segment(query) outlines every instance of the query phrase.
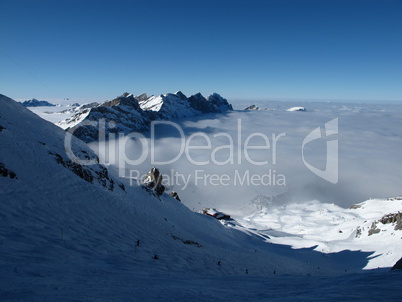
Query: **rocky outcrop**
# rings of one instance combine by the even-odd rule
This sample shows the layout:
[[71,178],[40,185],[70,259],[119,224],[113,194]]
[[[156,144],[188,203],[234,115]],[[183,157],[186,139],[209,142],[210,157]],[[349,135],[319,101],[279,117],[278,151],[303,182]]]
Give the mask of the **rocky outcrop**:
[[173,191],[168,194],[177,200],[181,202],[181,198],[180,200],[178,193],[174,191]]
[[4,164],[2,163],[0,163],[0,176],[12,178],[10,179],[18,179],[17,174],[12,171],[6,168]]
[[361,205],[357,204],[353,204],[352,207],[351,205],[349,209],[358,209],[362,207]]
[[381,231],[377,226],[377,222],[373,222],[369,230],[368,231],[368,236],[372,236],[371,235],[380,233]]
[[253,105],[247,107],[242,110],[251,111],[273,111],[273,109],[263,108],[261,108],[253,104]]
[[[81,178],[86,181],[90,183],[98,182],[100,184],[111,191],[115,190],[115,184],[117,183],[121,190],[125,191],[124,185],[119,182],[113,180],[113,178],[109,176],[108,170],[103,166],[99,164],[99,160],[97,158],[97,164],[93,164],[89,166],[85,166],[71,160],[63,158],[60,154],[49,151],[49,155],[50,154],[55,157],[56,162],[60,164],[64,167],[68,169]],[[87,151],[80,151],[85,153]]]
[[[395,231],[400,230],[402,230],[402,213],[398,211],[397,213],[392,213],[385,215],[381,218],[367,223],[371,223],[372,224],[367,224],[364,226],[360,226],[357,228],[355,237],[358,238],[362,236],[364,231],[368,229],[368,236],[374,235],[387,230],[381,225],[391,224],[393,226]],[[357,207],[356,206],[358,205],[354,205],[350,208],[353,209],[357,209],[361,208],[361,205]]]
[[387,200],[389,201],[402,200],[402,196],[397,196],[393,197],[388,197]]
[[59,126],[68,131],[85,142],[107,139],[114,133],[122,133],[126,134],[135,131],[143,131],[149,129],[151,122],[157,120],[175,120],[207,113],[222,113],[233,109],[226,99],[215,93],[205,98],[199,93],[188,98],[180,91],[173,94],[168,94],[148,97],[145,93],[138,96],[126,93],[113,100],[105,102],[100,105],[96,105],[85,107],[85,105],[79,107],[74,115],[68,119],[58,123]]
[[399,213],[388,214],[383,216],[379,221],[384,224],[394,224],[395,222],[395,226],[394,230],[402,230],[402,213],[398,212]]
[[400,259],[399,259],[391,269],[391,270],[402,269],[402,258]]
[[160,171],[156,168],[152,168],[147,174],[143,180],[142,182],[144,186],[148,189],[155,191],[156,195],[159,196],[163,194],[165,190],[165,188],[162,183],[163,177],[160,173]]
[[243,109],[246,110],[260,110],[260,108],[259,107],[255,105],[250,105],[252,106],[249,106]]

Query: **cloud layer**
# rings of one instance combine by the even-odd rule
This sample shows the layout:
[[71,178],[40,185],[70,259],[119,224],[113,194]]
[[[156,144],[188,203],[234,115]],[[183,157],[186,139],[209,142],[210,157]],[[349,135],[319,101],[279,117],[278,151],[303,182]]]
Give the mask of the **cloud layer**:
[[[189,207],[196,210],[206,207],[214,207],[234,212],[248,212],[254,210],[256,197],[268,200],[280,194],[281,198],[272,199],[271,205],[278,205],[288,202],[300,202],[314,199],[346,207],[372,197],[384,197],[401,194],[402,169],[400,169],[400,158],[402,147],[402,107],[398,105],[376,105],[329,103],[299,103],[268,102],[257,105],[261,107],[275,108],[273,111],[237,111],[222,115],[213,115],[180,122],[176,126],[163,124],[156,126],[154,133],[146,133],[148,144],[133,141],[125,144],[125,156],[132,160],[140,158],[141,153],[147,155],[144,161],[121,165],[125,175],[140,175],[146,173],[152,165],[158,167],[165,176],[167,186],[178,192],[184,203]],[[335,185],[316,175],[306,167],[305,162],[321,170],[326,168],[327,145],[329,141],[338,141],[338,165],[339,181]],[[337,118],[339,133],[326,138],[324,129],[325,123]],[[307,135],[319,126],[322,138],[310,142],[304,146],[304,162],[302,156],[303,142]],[[104,158],[107,152],[111,159],[117,154],[116,147],[100,148],[100,156]],[[308,112],[285,112],[294,105],[306,107]],[[178,132],[179,126],[183,133]]]

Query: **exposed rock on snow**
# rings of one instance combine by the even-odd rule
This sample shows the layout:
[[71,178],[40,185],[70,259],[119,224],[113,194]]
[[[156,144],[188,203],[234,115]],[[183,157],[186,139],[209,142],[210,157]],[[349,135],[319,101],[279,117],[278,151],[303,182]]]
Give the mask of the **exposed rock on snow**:
[[397,196],[395,197],[388,197],[387,200],[391,201],[398,200],[402,200],[402,196]]
[[21,103],[23,106],[28,107],[48,106],[57,106],[54,104],[50,103],[46,101],[40,101],[34,98],[30,100],[27,100]]
[[388,214],[384,216],[380,219],[380,222],[384,224],[395,224],[395,226],[394,230],[402,230],[402,222],[401,217],[402,219],[402,213],[398,212],[399,213],[389,214]]
[[250,105],[252,106],[249,106],[243,109],[246,110],[261,110],[258,106],[254,105]]
[[287,111],[294,112],[299,111],[303,112],[307,111],[305,107],[292,107],[286,110]]
[[377,222],[372,222],[370,229],[368,231],[368,236],[372,236],[371,235],[380,233],[381,231],[377,226]]
[[18,178],[16,174],[12,171],[6,168],[4,164],[2,163],[0,163],[0,176],[12,178],[10,179],[16,179]]
[[107,137],[110,133],[117,133],[121,132],[126,134],[133,131],[142,131],[149,128],[151,121],[158,120],[175,120],[207,113],[222,113],[233,109],[227,100],[215,93],[205,98],[199,93],[188,98],[180,91],[173,94],[168,94],[148,97],[145,93],[137,96],[127,93],[111,101],[107,101],[100,105],[79,107],[76,113],[70,118],[57,124],[62,128],[68,130],[76,136],[86,142],[89,142]]
[[152,168],[147,174],[143,180],[142,182],[145,186],[145,187],[154,191],[155,191],[156,195],[159,196],[163,194],[165,190],[165,188],[162,184],[163,178],[163,176],[157,168]]
[[274,111],[271,109],[265,108],[261,108],[253,104],[253,105],[247,107],[242,110],[258,111]]
[[168,194],[177,200],[181,202],[181,198],[180,200],[178,193],[174,191],[173,191]]
[[58,124],[60,126],[84,141],[88,142],[103,138],[105,139],[108,134],[122,132],[127,133],[136,130],[138,131],[148,129],[149,124],[153,116],[152,114],[145,114],[140,107],[137,99],[132,94],[125,94],[111,101],[108,101],[100,105],[92,107],[84,107],[70,118]]
[[[289,244],[296,248],[316,246],[315,250],[326,253],[337,252],[344,250],[353,250],[372,251],[373,253],[364,269],[371,269],[381,267],[391,267],[400,257],[400,250],[402,250],[402,231],[396,228],[398,224],[398,212],[402,207],[402,200],[370,199],[347,209],[331,204],[320,203],[316,201],[297,204],[287,204],[280,207],[270,206],[270,199],[257,203],[259,211],[247,217],[234,217],[241,225],[262,230],[258,232],[269,235],[272,242],[280,244]],[[384,213],[395,213],[390,215],[384,215]],[[382,224],[382,220],[389,223]]]
[[402,258],[398,260],[392,268],[391,270],[402,269]]
[[[109,190],[113,191],[115,187],[115,181],[110,177],[107,169],[99,164],[99,160],[96,156],[96,161],[98,164],[88,167],[64,158],[60,154],[49,151],[49,154],[53,155],[57,163],[61,164],[63,167],[67,168],[81,178],[90,183],[94,183],[96,181]],[[124,191],[124,185],[119,183],[119,187]],[[82,153],[89,154],[85,151],[81,150]],[[88,158],[89,159],[88,155],[86,155]]]
[[[21,154],[26,150],[16,150],[12,149],[17,140],[21,140],[27,146],[33,149],[32,153],[35,153],[35,157],[41,157],[41,161],[45,161],[49,165],[48,159],[51,157],[53,162],[59,164],[84,180],[92,184],[97,183],[112,191],[114,190],[116,183],[124,192],[124,185],[119,181],[110,176],[108,170],[104,166],[99,164],[99,159],[87,145],[75,138],[70,136],[71,145],[67,147],[64,143],[65,132],[58,128],[40,118],[35,114],[28,110],[20,106],[12,100],[0,94],[1,104],[1,111],[5,115],[9,130],[1,134],[4,163],[0,163],[0,175],[11,178],[16,178],[23,179],[30,178],[36,173],[43,168],[38,164],[34,171],[31,171],[21,163],[21,159],[27,156]],[[91,165],[84,165],[88,161],[92,161]],[[74,160],[70,159],[73,155]]]

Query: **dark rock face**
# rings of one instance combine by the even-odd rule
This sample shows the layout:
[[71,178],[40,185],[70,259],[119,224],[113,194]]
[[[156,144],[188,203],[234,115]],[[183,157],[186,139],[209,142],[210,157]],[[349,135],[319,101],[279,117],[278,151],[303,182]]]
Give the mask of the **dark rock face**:
[[361,208],[361,205],[355,204],[352,205],[352,207],[351,205],[349,209],[356,209]]
[[0,163],[0,176],[12,178],[10,179],[18,179],[17,174],[12,171],[6,168],[4,164],[2,163]]
[[[135,110],[137,111],[141,111],[140,107],[138,103],[139,100],[132,95],[127,93],[124,93],[122,96],[118,97],[111,101],[109,101],[105,102],[101,105],[107,107],[111,107],[119,105],[131,107]],[[140,98],[142,96],[141,94]]]
[[[144,112],[140,107],[138,103],[138,99],[131,95],[125,96],[123,95],[111,101],[108,101],[98,106],[90,108],[86,108],[81,110],[70,118],[67,122],[75,125],[67,130],[75,136],[88,143],[88,142],[107,139],[108,135],[121,132],[128,133],[135,130],[140,131],[147,130],[153,117],[154,113],[152,112]],[[82,120],[82,116],[86,117]]]
[[380,233],[381,230],[377,227],[377,223],[375,222],[373,222],[368,232],[368,236],[372,236],[371,235]]
[[217,111],[222,113],[229,110],[233,110],[233,108],[231,104],[229,104],[227,100],[222,97],[218,94],[217,93],[213,93],[213,94],[207,97],[207,100],[217,107],[219,111]]
[[379,221],[384,224],[395,223],[396,223],[394,230],[402,230],[402,213],[398,212],[399,213],[388,214],[383,216]]
[[392,268],[391,270],[402,269],[402,258],[398,260]]
[[252,106],[249,106],[243,109],[246,110],[259,110],[260,108],[259,107],[255,105],[250,105]]
[[22,105],[25,107],[30,107],[47,106],[55,106],[55,105],[50,103],[46,101],[40,101],[34,98],[35,99],[28,100],[23,102]]
[[199,111],[203,113],[218,113],[219,111],[217,107],[206,99],[199,93],[193,95],[188,98],[188,102],[189,102],[191,107],[198,111]]
[[81,105],[80,108],[83,109],[91,108],[99,106],[100,104],[96,102],[91,102],[93,103],[85,104]]
[[173,191],[168,194],[177,200],[181,202],[181,198],[180,200],[178,193],[174,191]]
[[135,131],[143,131],[149,129],[152,121],[159,120],[173,120],[209,113],[222,113],[233,109],[226,99],[215,93],[205,98],[199,93],[188,98],[183,93],[179,91],[174,94],[168,94],[157,97],[153,96],[149,97],[144,93],[138,96],[126,93],[110,101],[105,102],[100,105],[92,104],[86,107],[84,105],[80,107],[77,113],[65,121],[59,123],[75,136],[88,143],[97,140],[107,139],[110,133],[122,133],[126,134]]
[[186,100],[188,98],[180,91],[179,91],[175,93],[177,96],[183,100]]
[[[84,180],[90,183],[94,183],[96,181],[109,190],[112,191],[115,189],[115,182],[109,175],[108,171],[105,167],[98,164],[89,166],[84,166],[70,160],[64,159],[60,154],[51,152],[49,150],[49,154],[53,155],[57,163],[70,170],[75,174]],[[119,184],[119,187],[125,192],[124,184]]]

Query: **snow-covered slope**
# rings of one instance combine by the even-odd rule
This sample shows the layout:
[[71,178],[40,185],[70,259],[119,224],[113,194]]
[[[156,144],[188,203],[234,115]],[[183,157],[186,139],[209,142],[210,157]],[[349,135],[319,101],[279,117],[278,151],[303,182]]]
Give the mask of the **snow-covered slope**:
[[108,101],[98,106],[81,108],[70,118],[57,124],[61,127],[74,132],[74,135],[87,142],[93,141],[103,137],[109,133],[116,133],[121,132],[126,134],[133,131],[142,131],[148,129],[152,120],[175,120],[183,118],[196,116],[205,113],[222,113],[233,109],[227,100],[215,93],[205,98],[199,93],[188,98],[180,91],[173,94],[168,94],[148,97],[144,94],[137,96],[127,93],[111,101]]
[[370,269],[381,267],[391,267],[402,255],[402,226],[401,219],[402,205],[402,198],[390,198],[386,199],[373,199],[354,205],[348,210],[332,204],[327,204],[314,201],[307,203],[298,203],[290,204],[279,207],[264,207],[259,211],[250,216],[237,218],[245,227],[257,229],[261,233],[268,235],[272,243],[286,244],[299,248],[315,246],[315,250],[325,253],[331,253],[346,250],[375,251],[364,269]]
[[[105,300],[156,299],[161,296],[185,300],[198,297],[217,298],[204,292],[205,286],[194,283],[189,284],[189,280],[204,280],[208,289],[219,289],[218,284],[228,287],[226,276],[231,275],[237,279],[229,279],[242,288],[242,294],[247,293],[244,284],[264,284],[266,276],[280,276],[284,274],[304,275],[303,280],[311,275],[329,275],[359,272],[367,263],[367,257],[371,253],[343,251],[338,253],[330,253],[323,257],[321,253],[310,249],[295,250],[283,245],[270,244],[266,234],[243,228],[225,227],[214,218],[192,212],[182,204],[167,194],[158,197],[141,187],[122,183],[103,166],[98,164],[96,155],[83,143],[72,137],[72,152],[82,160],[93,160],[93,165],[87,166],[82,162],[69,159],[69,144],[65,144],[66,134],[63,130],[42,119],[7,97],[0,95],[0,161],[1,165],[0,182],[0,292],[2,298],[15,301],[72,300]],[[290,279],[284,275],[284,279],[267,280],[282,289],[280,296],[287,292],[287,282],[303,283],[301,279]],[[257,288],[246,296],[266,297],[265,289]],[[257,276],[265,276],[259,279],[244,279]],[[167,292],[161,282],[169,286]],[[352,277],[361,281],[368,278]],[[318,278],[313,280],[325,286]],[[368,280],[378,280],[377,275]],[[228,292],[237,291],[236,287]],[[150,292],[155,287],[157,292]]]
[[[273,248],[258,237],[226,228],[214,219],[191,211],[178,201],[167,194],[157,197],[141,187],[121,183],[104,167],[98,164],[96,155],[82,142],[73,137],[72,153],[85,160],[81,162],[69,161],[69,154],[65,150],[65,131],[41,119],[12,100],[1,95],[0,108],[1,141],[0,161],[7,170],[17,176],[2,175],[0,193],[2,250],[6,251],[6,257],[2,258],[3,264],[12,269],[14,259],[29,255],[30,259],[37,257],[39,262],[45,265],[59,265],[61,260],[82,262],[89,257],[98,262],[107,261],[111,257],[133,267],[144,268],[155,263],[155,253],[159,259],[156,265],[159,269],[193,270],[229,274],[237,274],[247,267],[257,274],[274,270],[303,273],[308,266],[292,257],[291,252],[284,256],[281,248]],[[248,255],[257,248],[260,253],[251,259]],[[219,261],[228,263],[222,269],[215,264]],[[82,165],[86,160],[94,160],[92,165]],[[282,265],[286,262],[294,263],[288,268]],[[273,257],[274,261],[267,262],[266,257]],[[140,240],[136,255],[137,240]]]

